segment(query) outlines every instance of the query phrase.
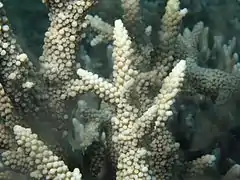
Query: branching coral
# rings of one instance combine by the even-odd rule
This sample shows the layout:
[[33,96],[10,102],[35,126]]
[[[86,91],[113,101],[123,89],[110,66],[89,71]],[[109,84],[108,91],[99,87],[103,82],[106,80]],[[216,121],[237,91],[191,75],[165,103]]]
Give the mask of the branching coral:
[[[206,154],[191,161],[186,161],[182,155],[181,144],[176,141],[169,127],[175,113],[174,104],[186,85],[191,86],[201,93],[218,95],[217,102],[224,102],[234,95],[238,95],[239,78],[237,74],[205,68],[198,65],[199,56],[203,51],[198,52],[198,45],[201,35],[207,32],[202,23],[197,24],[192,31],[186,28],[181,36],[180,31],[181,23],[188,9],[180,9],[180,0],[168,0],[165,9],[158,34],[157,43],[151,43],[151,27],[145,25],[141,16],[141,8],[139,0],[121,1],[123,12],[122,19],[116,19],[113,26],[96,16],[90,15],[90,9],[98,3],[94,0],[46,0],[42,2],[47,6],[49,13],[50,26],[45,34],[43,52],[36,64],[32,62],[18,44],[1,3],[0,66],[1,72],[0,85],[0,113],[2,120],[0,142],[3,149],[2,160],[5,166],[37,179],[86,179],[90,176],[98,176],[110,166],[108,174],[113,179],[167,180],[180,175],[185,177],[203,173],[204,168],[214,166],[216,159],[214,155]],[[111,78],[104,78],[90,71],[77,62],[77,53],[79,49],[79,43],[83,45],[88,33],[87,28],[91,28],[98,33],[95,39],[91,42],[91,46],[95,46],[103,41],[112,44],[113,71]],[[91,109],[83,100],[79,100],[79,96],[90,92],[97,94],[100,105],[98,109]],[[77,163],[73,163],[69,157],[72,149],[76,150],[80,149],[82,154],[77,167],[71,168]],[[78,101],[78,108],[73,118],[71,110]],[[83,158],[91,150],[95,151],[89,159]],[[233,51],[229,48],[229,53],[224,53],[229,60]],[[69,128],[72,122],[74,138],[71,136]],[[45,132],[41,132],[39,126],[44,126]],[[83,161],[89,162],[90,158],[91,166],[87,165]],[[72,146],[70,151],[67,147]]]

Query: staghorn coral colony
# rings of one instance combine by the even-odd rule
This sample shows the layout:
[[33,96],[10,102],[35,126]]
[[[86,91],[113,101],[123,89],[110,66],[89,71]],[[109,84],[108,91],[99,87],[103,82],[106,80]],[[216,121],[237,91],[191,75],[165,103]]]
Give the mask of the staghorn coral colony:
[[[182,7],[179,0],[156,1],[124,0],[42,0],[48,11],[49,26],[44,35],[44,41],[41,54],[37,60],[34,55],[28,52],[10,23],[4,1],[0,2],[0,128],[1,164],[0,179],[41,179],[64,180],[90,180],[94,179],[105,180],[188,180],[207,179],[238,180],[240,175],[240,161],[238,156],[239,144],[239,132],[237,104],[240,96],[240,67],[236,50],[238,38],[233,37],[227,43],[219,33],[214,34],[202,21],[189,25],[183,21],[196,10]],[[108,11],[113,7],[117,7],[115,14],[109,16]],[[204,9],[207,1],[197,4]],[[196,1],[183,1],[184,6]],[[233,21],[237,24],[237,16]]]

